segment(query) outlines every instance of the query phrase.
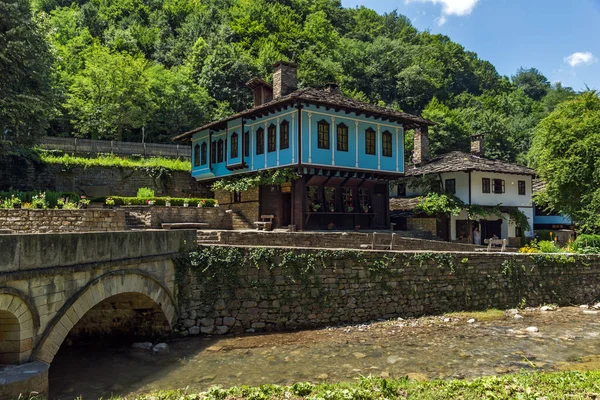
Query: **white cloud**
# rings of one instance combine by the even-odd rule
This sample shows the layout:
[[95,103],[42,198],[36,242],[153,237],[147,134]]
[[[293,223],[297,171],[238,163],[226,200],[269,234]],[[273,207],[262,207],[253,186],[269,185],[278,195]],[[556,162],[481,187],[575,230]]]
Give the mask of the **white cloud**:
[[405,0],[406,3],[415,2],[427,2],[435,4],[442,4],[442,12],[441,16],[436,19],[436,23],[440,26],[445,24],[449,15],[464,16],[469,15],[475,7],[480,0]]
[[580,65],[589,65],[595,63],[597,60],[591,52],[576,52],[566,57],[564,57],[564,61],[572,67]]

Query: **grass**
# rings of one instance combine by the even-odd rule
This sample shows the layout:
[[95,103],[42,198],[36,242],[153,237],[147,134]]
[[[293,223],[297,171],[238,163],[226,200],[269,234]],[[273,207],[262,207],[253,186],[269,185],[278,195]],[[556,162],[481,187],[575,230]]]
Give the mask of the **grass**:
[[578,372],[569,371],[549,373],[532,372],[515,374],[498,377],[486,377],[469,380],[440,380],[421,382],[404,378],[395,380],[370,377],[363,377],[353,383],[321,384],[300,383],[290,386],[265,385],[257,387],[236,387],[229,389],[212,388],[202,393],[193,393],[189,391],[162,391],[145,395],[122,397],[112,397],[113,400],[227,400],[270,400],[281,399],[346,400],[413,399],[417,400],[492,399],[500,400],[517,399],[527,400],[542,399],[548,400],[559,399],[597,399],[600,395],[600,371]]
[[164,168],[177,171],[191,171],[191,162],[188,160],[162,158],[158,157],[146,158],[136,158],[112,155],[103,155],[93,158],[80,157],[67,154],[58,154],[46,151],[39,151],[39,157],[42,162],[54,164],[61,164],[67,166],[76,166],[91,167],[95,166],[110,167],[139,168]]
[[489,309],[485,311],[471,311],[455,312],[444,314],[446,317],[464,319],[469,319],[473,318],[477,321],[485,322],[492,321],[500,319],[504,317],[504,311],[496,309]]

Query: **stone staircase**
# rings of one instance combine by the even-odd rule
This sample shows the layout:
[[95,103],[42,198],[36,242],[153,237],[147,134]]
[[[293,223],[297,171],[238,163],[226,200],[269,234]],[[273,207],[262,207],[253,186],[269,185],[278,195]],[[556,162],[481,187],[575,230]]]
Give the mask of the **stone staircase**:
[[233,211],[232,209],[232,228],[235,230],[243,230],[254,229],[255,227],[249,222],[245,216],[238,211]]
[[220,242],[220,236],[218,231],[208,231],[198,230],[197,233],[197,244],[215,244]]
[[132,212],[128,211],[125,211],[125,222],[126,230],[139,230],[148,229],[149,227],[144,220],[146,216],[142,214]]

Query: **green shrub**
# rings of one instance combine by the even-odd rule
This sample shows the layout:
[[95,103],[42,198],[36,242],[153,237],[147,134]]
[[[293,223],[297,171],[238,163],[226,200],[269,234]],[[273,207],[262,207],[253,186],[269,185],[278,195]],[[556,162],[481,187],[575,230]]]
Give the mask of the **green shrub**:
[[138,189],[136,198],[145,199],[153,198],[155,195],[155,191],[150,188],[144,187]]
[[[159,205],[164,206],[167,200],[171,203],[172,206],[183,206],[185,202],[191,207],[197,207],[199,203],[200,205],[205,208],[215,207],[219,203],[214,199],[192,198],[179,198],[159,197],[145,198],[116,196],[111,196],[115,203],[115,205],[148,205],[148,201],[154,201],[154,205]],[[104,201],[105,198],[97,198],[93,201]]]
[[561,248],[553,241],[547,240],[543,240],[538,242],[537,243],[537,247],[541,253],[556,253],[561,252]]

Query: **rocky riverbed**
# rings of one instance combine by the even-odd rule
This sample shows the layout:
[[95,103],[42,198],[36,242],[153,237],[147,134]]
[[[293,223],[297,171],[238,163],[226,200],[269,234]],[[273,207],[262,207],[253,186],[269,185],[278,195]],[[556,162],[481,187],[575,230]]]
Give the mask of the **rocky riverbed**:
[[157,352],[129,345],[101,351],[66,347],[59,352],[50,369],[51,399],[71,399],[81,394],[85,400],[113,394],[126,394],[188,387],[193,390],[203,390],[211,386],[256,385],[268,383],[291,384],[300,381],[349,381],[361,375],[392,377],[408,376],[415,379],[460,378],[503,374],[524,369],[546,370],[598,368],[600,351],[600,312],[592,308],[575,307],[557,308],[551,306],[543,309],[492,311],[481,313],[460,313],[414,319],[385,321],[308,331],[243,336],[191,337],[170,342],[167,351]]

